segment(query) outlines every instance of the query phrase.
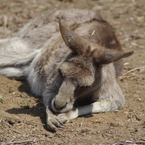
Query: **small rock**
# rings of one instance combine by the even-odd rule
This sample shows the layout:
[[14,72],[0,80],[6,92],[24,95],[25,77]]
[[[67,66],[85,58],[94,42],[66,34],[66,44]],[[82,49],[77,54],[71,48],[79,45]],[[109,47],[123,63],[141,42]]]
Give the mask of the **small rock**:
[[114,127],[118,127],[120,125],[115,123],[110,123],[110,126]]
[[90,130],[86,128],[84,128],[80,131],[83,133],[88,132]]
[[27,98],[28,95],[24,92],[19,95],[23,98]]
[[55,134],[53,133],[45,133],[45,136],[50,138],[54,137]]
[[10,118],[8,118],[6,119],[9,124],[12,125],[18,123],[22,122],[21,121],[16,119]]

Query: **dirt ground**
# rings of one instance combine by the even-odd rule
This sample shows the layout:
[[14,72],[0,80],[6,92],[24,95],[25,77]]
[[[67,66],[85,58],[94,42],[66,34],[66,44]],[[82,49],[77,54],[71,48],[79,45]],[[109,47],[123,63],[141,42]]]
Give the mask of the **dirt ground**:
[[124,92],[126,100],[126,104],[124,108],[118,111],[83,116],[73,120],[65,124],[65,129],[59,131],[55,133],[49,132],[44,124],[46,124],[45,119],[45,112],[41,98],[35,96],[31,93],[27,83],[8,79],[4,77],[0,76],[0,145],[12,144],[33,145],[85,145],[108,144],[120,145],[127,144],[145,144],[145,45],[145,0],[59,0],[8,0],[0,0],[0,38],[9,38],[15,35],[18,30],[26,24],[29,20],[54,8],[60,9],[69,8],[91,9],[95,11],[100,11],[103,17],[112,24],[124,49],[128,51],[132,49],[135,53],[130,57],[124,60],[125,62],[125,69],[123,75],[118,80]]

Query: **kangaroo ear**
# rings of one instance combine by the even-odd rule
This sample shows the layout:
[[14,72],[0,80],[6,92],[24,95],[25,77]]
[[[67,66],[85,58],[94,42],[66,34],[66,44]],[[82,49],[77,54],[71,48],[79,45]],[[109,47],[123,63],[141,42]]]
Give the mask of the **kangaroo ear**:
[[97,64],[108,64],[119,60],[123,58],[128,57],[133,54],[133,51],[125,52],[116,51],[107,49],[101,52],[98,52],[96,51],[93,56],[94,60]]
[[73,31],[62,24],[60,20],[59,23],[59,28],[63,39],[66,44],[74,53],[81,54],[85,52],[86,48],[87,44],[88,46],[87,40],[84,39],[86,38],[83,38],[77,34],[73,32]]

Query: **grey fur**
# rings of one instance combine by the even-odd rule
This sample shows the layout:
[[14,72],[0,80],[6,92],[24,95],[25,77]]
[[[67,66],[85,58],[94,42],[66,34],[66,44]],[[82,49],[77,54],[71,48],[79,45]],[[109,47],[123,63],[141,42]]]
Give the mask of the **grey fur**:
[[[62,123],[63,123],[84,114],[111,111],[119,109],[124,106],[125,100],[121,89],[115,78],[122,73],[123,67],[123,63],[122,58],[130,56],[133,52],[123,52],[120,44],[110,24],[104,20],[102,18],[98,13],[88,10],[69,9],[71,10],[54,10],[39,17],[31,21],[13,38],[5,40],[0,40],[0,74],[7,77],[20,78],[26,77],[31,87],[32,92],[38,95],[42,95],[44,104],[46,108],[48,130],[56,131],[58,127],[62,127]],[[58,116],[54,114],[58,112]]]

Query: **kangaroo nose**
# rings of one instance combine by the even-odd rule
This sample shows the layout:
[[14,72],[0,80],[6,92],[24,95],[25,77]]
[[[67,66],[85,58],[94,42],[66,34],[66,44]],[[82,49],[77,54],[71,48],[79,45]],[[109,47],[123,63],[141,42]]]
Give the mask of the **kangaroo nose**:
[[65,103],[64,105],[64,102],[56,100],[54,102],[54,106],[57,110],[61,110],[65,108],[67,104]]

